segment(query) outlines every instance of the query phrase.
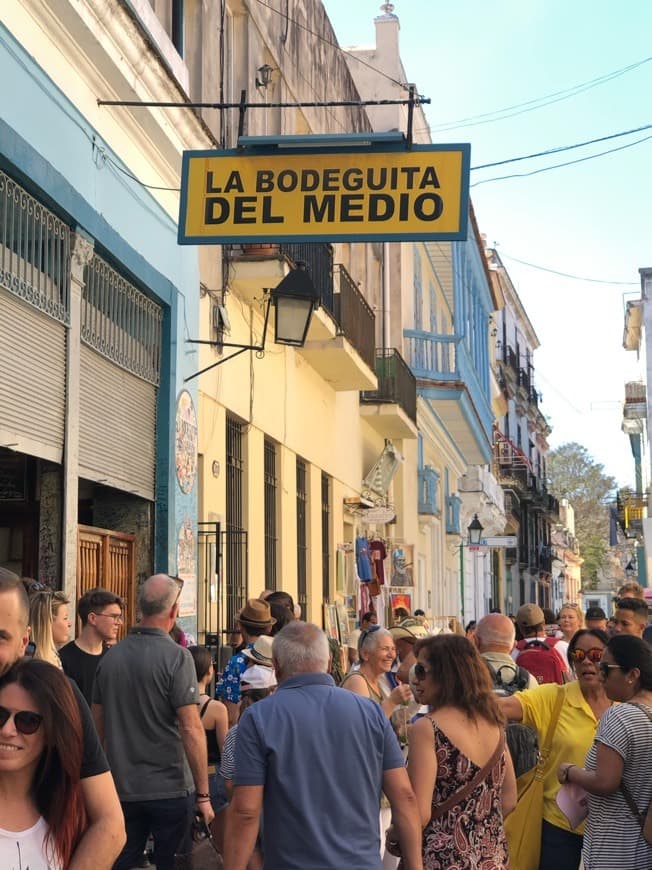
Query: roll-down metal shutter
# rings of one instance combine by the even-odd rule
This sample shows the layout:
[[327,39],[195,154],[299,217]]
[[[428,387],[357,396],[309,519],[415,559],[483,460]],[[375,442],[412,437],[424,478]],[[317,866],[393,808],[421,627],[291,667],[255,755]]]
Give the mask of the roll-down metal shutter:
[[119,367],[82,343],[80,365],[80,414],[79,473],[81,477],[139,495],[150,500],[154,500],[155,488],[156,387]]
[[66,330],[64,324],[0,287],[0,445],[7,445],[21,452],[58,463],[62,462],[64,432],[65,396]]

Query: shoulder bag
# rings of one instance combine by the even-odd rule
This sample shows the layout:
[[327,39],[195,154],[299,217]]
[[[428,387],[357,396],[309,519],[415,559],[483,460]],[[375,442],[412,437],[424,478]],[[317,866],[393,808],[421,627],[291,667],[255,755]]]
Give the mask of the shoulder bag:
[[[644,840],[652,846],[652,802],[648,807],[645,813],[639,811],[632,795],[622,779],[619,788],[631,812],[636,819],[641,829]],[[639,704],[631,704],[639,709],[652,721],[652,714],[648,708]]]
[[544,794],[544,780],[554,734],[563,704],[565,691],[560,687],[536,767],[521,776],[517,779],[518,799],[516,807],[505,819],[504,826],[508,846],[511,870],[538,870],[540,861]]

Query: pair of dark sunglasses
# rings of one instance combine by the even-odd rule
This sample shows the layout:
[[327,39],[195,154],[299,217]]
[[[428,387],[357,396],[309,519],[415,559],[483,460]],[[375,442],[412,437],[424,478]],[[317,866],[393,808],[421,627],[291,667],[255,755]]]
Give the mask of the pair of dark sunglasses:
[[15,726],[17,731],[25,735],[30,735],[35,733],[39,729],[44,717],[37,713],[30,711],[18,711],[14,713],[5,707],[0,706],[0,728],[4,727],[8,720],[13,716]]
[[368,636],[381,628],[381,625],[376,624],[367,629],[363,629],[360,634],[358,644],[358,653],[362,645],[365,640]]
[[418,662],[413,666],[413,671],[414,675],[417,679],[422,680],[430,673],[431,673],[431,669],[426,668],[424,665]]
[[585,651],[585,650],[577,648],[575,649],[569,654],[572,661],[578,663],[587,659],[592,663],[596,664],[601,661],[604,650],[601,648],[591,648]]
[[622,670],[621,666],[614,664],[609,664],[605,662],[600,662],[599,667],[600,672],[602,676],[606,679],[609,675],[609,671],[613,669],[617,669]]

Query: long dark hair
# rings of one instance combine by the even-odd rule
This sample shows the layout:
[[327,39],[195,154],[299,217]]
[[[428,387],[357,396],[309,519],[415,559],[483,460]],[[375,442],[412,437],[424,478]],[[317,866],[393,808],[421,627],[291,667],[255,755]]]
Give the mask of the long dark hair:
[[497,701],[489,671],[474,645],[464,636],[449,634],[443,634],[417,641],[414,650],[417,657],[422,650],[427,658],[430,677],[434,685],[434,695],[431,707],[435,710],[447,706],[463,710],[470,719],[483,718],[501,726],[505,720]]
[[29,694],[43,719],[42,725],[45,746],[35,771],[32,790],[38,810],[47,823],[46,850],[54,850],[63,867],[67,867],[86,826],[87,821],[80,783],[80,774],[83,750],[82,721],[78,703],[68,680],[59,668],[39,660],[20,660],[0,680],[0,689],[10,684],[17,684]]

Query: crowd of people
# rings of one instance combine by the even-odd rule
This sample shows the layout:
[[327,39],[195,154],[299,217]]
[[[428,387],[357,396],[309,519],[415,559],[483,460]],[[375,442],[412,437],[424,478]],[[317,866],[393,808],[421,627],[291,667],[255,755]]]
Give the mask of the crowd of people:
[[177,625],[182,580],[162,574],[152,576],[138,589],[138,621],[119,642],[123,620],[122,599],[105,589],[90,590],[76,604],[81,630],[72,641],[67,597],[0,569],[0,796],[0,866],[55,870],[87,868],[126,870],[146,865],[149,842],[157,870],[192,866],[193,830],[211,838],[216,864],[230,870],[392,870],[506,870],[613,870],[651,870],[652,782],[646,769],[652,748],[652,648],[645,639],[648,611],[637,583],[621,588],[612,619],[595,606],[585,613],[568,603],[554,616],[533,603],[523,605],[513,618],[494,611],[463,630],[431,631],[424,613],[394,613],[387,628],[382,613],[365,612],[346,650],[332,643],[320,627],[302,621],[290,595],[278,590],[245,602],[234,630],[232,655],[219,674],[211,650],[195,644]]

